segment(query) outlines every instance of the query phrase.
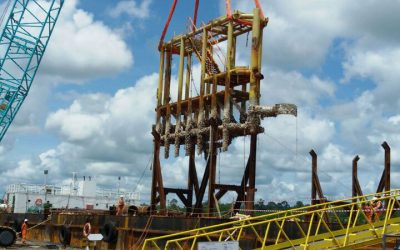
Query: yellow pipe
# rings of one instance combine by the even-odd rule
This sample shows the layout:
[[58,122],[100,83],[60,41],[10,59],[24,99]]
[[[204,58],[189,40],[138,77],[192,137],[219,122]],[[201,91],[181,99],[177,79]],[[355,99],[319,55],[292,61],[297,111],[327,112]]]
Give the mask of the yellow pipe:
[[262,244],[261,249],[264,249],[268,236],[269,231],[271,223],[268,223],[265,234],[264,233],[264,238]]
[[[293,213],[299,210],[304,210],[312,208],[318,209],[322,204],[313,205],[301,208],[292,209],[288,211],[284,211],[277,213],[266,215],[259,216],[246,219],[242,221],[249,221],[263,218],[268,220],[254,223],[250,224],[254,226],[270,222],[275,220],[282,220],[282,218],[278,218],[266,219],[269,217],[273,217],[289,213],[287,212]],[[301,212],[294,215],[287,216],[283,219],[286,220],[311,214],[312,218],[314,217],[314,213],[323,211],[332,210],[335,212],[334,214],[337,216],[335,209],[345,208],[349,206],[349,204],[340,205],[333,208],[331,207],[327,207],[327,205],[333,205],[338,202],[341,203],[344,201],[353,201],[353,198],[344,199],[337,201],[329,202],[322,205],[326,208],[314,211]],[[219,225],[215,225],[207,227],[200,229],[195,229],[184,232],[178,233],[172,235],[153,238],[155,240],[165,239],[170,237],[174,237],[192,232],[197,232],[200,230],[205,230],[217,228],[219,227],[231,225],[238,222],[234,221],[232,222],[224,223]],[[368,195],[360,196],[360,198],[365,197],[372,197],[378,194],[370,194]],[[236,228],[247,227],[250,225],[242,225],[244,226],[233,227]],[[202,236],[206,236],[210,235],[209,231],[208,233],[201,234]],[[364,201],[359,201],[354,204],[360,204],[364,203]],[[391,193],[386,191],[379,194]],[[212,233],[214,233],[224,231],[222,230],[219,230]],[[307,235],[306,239],[308,242],[309,236]],[[394,192],[399,192],[399,190],[395,190]],[[201,237],[200,235],[196,237]]]
[[255,8],[254,11],[254,16],[252,26],[252,38],[251,59],[251,63],[250,67],[251,71],[250,80],[250,94],[249,92],[250,104],[252,106],[259,105],[259,92],[258,88],[260,80],[259,74],[261,74],[260,69],[259,61],[260,62],[259,58],[260,54],[259,50],[261,46],[260,41],[260,14],[259,9]]
[[[179,239],[167,241],[169,242],[169,245],[174,242],[179,241],[183,241],[192,239],[194,237],[198,238],[199,237],[203,237],[206,235],[198,235],[194,236],[190,236]],[[242,227],[247,227],[251,225],[243,225],[241,226],[235,227],[227,229],[217,230],[219,231],[211,232],[207,233],[207,235],[215,234],[224,231],[233,230]],[[294,246],[294,245],[284,231],[283,233],[284,235],[290,244],[290,245]],[[307,239],[306,237],[306,242],[305,247],[309,246],[308,245],[309,239],[309,233]],[[335,244],[337,244],[337,242],[335,239],[335,233],[334,235],[332,231],[331,234],[335,241]],[[276,220],[274,221],[277,225],[277,226],[281,228],[282,229],[278,222]],[[253,226],[257,224],[259,225],[267,222],[262,222],[258,223],[254,223]],[[365,229],[359,229],[363,231],[364,233]],[[317,213],[313,213],[312,216],[313,216]],[[345,231],[341,230],[338,231],[343,231],[345,234]],[[309,227],[309,230],[311,230],[311,227]],[[326,223],[325,226],[327,227]]]
[[323,221],[323,216],[322,212],[320,215],[318,212],[316,213],[320,218],[321,220],[322,218],[322,223],[330,235],[331,235],[332,239],[335,243],[335,244],[339,245],[339,243],[335,237],[335,236],[325,221],[324,219]]
[[315,213],[312,213],[309,225],[307,234],[304,245],[304,249],[307,249],[308,242],[310,237],[312,226],[313,221],[314,219]]
[[393,199],[390,199],[388,203],[388,208],[386,209],[385,220],[384,218],[383,234],[387,233],[386,232],[386,227],[389,216],[389,214],[390,216],[394,205]]
[[[278,233],[277,238],[275,243],[276,245],[280,237],[282,230],[283,225],[285,221],[284,219],[282,222],[282,227],[279,227],[280,229]],[[287,215],[287,213],[286,213],[284,217],[288,216]]]
[[344,241],[343,246],[346,246],[347,242],[347,241],[349,238],[349,233],[351,221],[351,217],[353,216],[354,206],[353,204],[351,207],[349,220],[347,224],[346,232],[346,236],[344,237]]

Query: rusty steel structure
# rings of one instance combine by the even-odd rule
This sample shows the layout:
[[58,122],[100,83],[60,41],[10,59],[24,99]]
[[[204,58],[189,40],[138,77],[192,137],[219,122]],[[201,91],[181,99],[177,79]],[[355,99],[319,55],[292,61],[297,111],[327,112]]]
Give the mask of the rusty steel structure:
[[[324,196],[318,175],[318,168],[317,153],[313,150],[311,150],[310,153],[312,161],[311,162],[311,201],[312,205],[321,203],[328,202],[327,198]],[[377,188],[376,193],[386,192],[390,191],[390,185],[391,149],[388,143],[385,140],[381,145],[384,150],[384,168]],[[358,179],[358,162],[360,159],[359,155],[356,155],[352,161],[352,197],[363,196],[363,192]]]
[[[197,214],[203,211],[204,198],[208,189],[208,214],[212,215],[216,210],[216,203],[229,191],[237,192],[237,200],[233,208],[238,209],[245,200],[245,209],[253,209],[255,192],[257,136],[265,130],[261,125],[261,119],[268,117],[275,117],[282,114],[289,114],[297,116],[297,107],[292,104],[278,104],[271,106],[260,106],[260,83],[263,78],[262,71],[262,50],[263,30],[269,21],[258,7],[250,14],[237,11],[209,22],[197,28],[192,22],[192,28],[188,33],[176,36],[166,42],[160,41],[160,56],[159,79],[157,94],[156,121],[152,131],[154,138],[154,149],[151,204],[153,208],[159,205],[161,215],[166,207],[166,195],[175,193],[184,205],[188,214]],[[227,151],[233,139],[250,135],[249,155],[240,185],[217,183],[216,177],[218,150]],[[174,145],[174,157],[182,157],[181,148],[184,148],[188,161],[188,179],[186,188],[164,187],[160,154],[163,147],[164,157],[168,159],[171,145]],[[236,62],[237,38],[251,32],[250,66],[238,66]],[[205,168],[202,179],[198,180],[198,170],[196,166],[196,153],[206,159]],[[172,59],[178,57],[177,86],[173,86],[172,75]],[[192,69],[194,62],[195,57],[201,68],[200,79],[194,79]],[[218,51],[222,53],[221,46],[226,46],[226,53],[221,56],[226,58],[221,66],[217,61]],[[198,89],[196,95],[189,94]],[[176,95],[170,92],[176,88]]]

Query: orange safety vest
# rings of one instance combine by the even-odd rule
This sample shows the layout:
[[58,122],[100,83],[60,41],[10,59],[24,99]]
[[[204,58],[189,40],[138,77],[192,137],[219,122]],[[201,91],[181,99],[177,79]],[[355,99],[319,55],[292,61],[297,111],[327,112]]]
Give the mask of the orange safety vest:
[[28,226],[26,222],[24,222],[21,227],[21,232],[23,240],[24,239],[26,239],[27,232],[28,228]]

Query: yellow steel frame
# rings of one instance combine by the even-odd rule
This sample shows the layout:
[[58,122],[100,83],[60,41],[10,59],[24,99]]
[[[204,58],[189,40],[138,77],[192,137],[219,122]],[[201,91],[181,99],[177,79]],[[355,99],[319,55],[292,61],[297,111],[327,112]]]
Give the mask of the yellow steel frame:
[[[353,249],[379,243],[385,233],[391,233],[400,232],[400,211],[396,211],[400,206],[399,198],[400,190],[394,190],[329,202],[258,216],[200,228],[164,236],[146,239],[141,249],[196,249],[199,241],[239,241],[239,243],[252,242],[253,249],[283,249],[287,248],[298,249]],[[367,216],[365,207],[373,197],[377,197],[385,205],[379,221],[369,221]]]

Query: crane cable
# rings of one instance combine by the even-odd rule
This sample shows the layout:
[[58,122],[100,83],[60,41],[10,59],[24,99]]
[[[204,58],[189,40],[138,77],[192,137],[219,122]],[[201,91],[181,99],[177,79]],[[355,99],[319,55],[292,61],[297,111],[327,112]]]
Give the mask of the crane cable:
[[[266,136],[270,138],[278,144],[283,148],[286,149],[295,155],[296,159],[295,160],[296,163],[298,160],[298,156],[302,156],[300,158],[305,162],[309,163],[310,161],[310,159],[309,159],[303,155],[298,155],[298,152],[292,151],[294,150],[290,148],[278,139],[271,135],[272,134],[265,133]],[[327,172],[320,169],[319,168],[318,173],[321,173],[328,177],[333,179],[343,186],[344,187],[348,187],[343,182],[336,178],[332,175]],[[298,150],[297,147],[296,145],[296,150]]]
[[134,188],[134,192],[135,194],[139,186],[140,185],[143,178],[145,174],[147,169],[150,169],[151,170],[153,166],[152,165],[151,159],[153,158],[153,154],[151,154],[149,158],[148,162],[142,172],[141,177],[140,177],[138,182],[137,183],[135,190]]

